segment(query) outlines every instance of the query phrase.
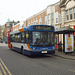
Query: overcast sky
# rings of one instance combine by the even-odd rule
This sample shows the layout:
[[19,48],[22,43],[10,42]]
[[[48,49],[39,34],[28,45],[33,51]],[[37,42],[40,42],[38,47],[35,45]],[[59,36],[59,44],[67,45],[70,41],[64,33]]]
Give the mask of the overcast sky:
[[53,4],[61,0],[0,0],[0,25],[2,25],[6,23],[8,19],[9,18],[12,22],[12,20],[19,21],[17,20],[22,21],[26,20],[26,18],[28,18],[41,11],[47,7],[48,5]]

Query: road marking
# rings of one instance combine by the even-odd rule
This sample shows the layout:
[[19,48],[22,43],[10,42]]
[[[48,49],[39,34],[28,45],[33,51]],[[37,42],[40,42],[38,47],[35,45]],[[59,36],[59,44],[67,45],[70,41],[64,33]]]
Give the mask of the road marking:
[[1,69],[0,71],[0,75],[2,75]]
[[0,60],[2,64],[8,73],[10,75],[12,75],[4,63],[1,59],[0,57]]
[[44,63],[50,66],[55,67],[56,67],[57,69],[58,65],[54,65],[47,62],[48,63]]
[[75,72],[75,70],[70,70],[68,71]]
[[[53,56],[53,57],[64,60],[75,62],[75,60],[73,60],[61,57],[57,56]],[[49,55],[47,56],[52,56],[50,55]]]
[[1,63],[0,62],[0,66],[4,74],[4,75],[8,75],[7,74],[3,67]]
[[65,58],[59,57],[54,57],[56,58],[65,60],[75,62],[75,60],[73,60]]

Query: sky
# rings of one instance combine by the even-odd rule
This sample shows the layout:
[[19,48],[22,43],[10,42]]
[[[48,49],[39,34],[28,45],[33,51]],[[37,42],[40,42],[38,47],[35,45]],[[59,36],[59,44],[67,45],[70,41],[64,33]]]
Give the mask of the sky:
[[0,0],[0,25],[4,25],[7,21],[9,17],[10,21],[14,21],[12,20],[17,21],[24,21],[28,18],[34,15],[35,14],[36,14],[46,8],[48,8],[46,7],[57,2],[61,0]]

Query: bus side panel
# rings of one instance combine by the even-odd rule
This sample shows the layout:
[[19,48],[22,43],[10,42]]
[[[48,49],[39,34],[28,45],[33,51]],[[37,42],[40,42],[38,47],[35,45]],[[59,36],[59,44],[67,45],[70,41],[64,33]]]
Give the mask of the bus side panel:
[[[12,49],[18,52],[21,52],[21,46],[23,46],[24,54],[26,55],[30,55],[43,54],[55,54],[55,50],[53,49],[54,47],[55,46],[51,47],[36,47],[30,48],[32,47],[28,44],[18,43],[13,43],[12,41],[11,45],[12,43]],[[42,53],[42,51],[47,51],[47,53]],[[32,50],[33,49],[35,50]]]
[[18,52],[21,52],[21,48],[23,45],[23,49],[25,54],[29,54],[31,50],[31,49],[28,44],[18,43],[11,42],[12,48],[14,50]]

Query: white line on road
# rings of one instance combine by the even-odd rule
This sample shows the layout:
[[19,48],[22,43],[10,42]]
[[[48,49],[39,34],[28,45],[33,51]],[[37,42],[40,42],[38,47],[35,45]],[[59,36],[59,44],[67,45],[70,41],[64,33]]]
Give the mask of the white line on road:
[[75,70],[70,70],[68,71],[75,72]]
[[1,69],[0,71],[0,75],[2,75]]
[[8,75],[7,74],[3,67],[1,63],[0,62],[0,66],[4,74],[4,75]]
[[[69,59],[56,56],[54,56],[52,57],[57,58],[63,60],[75,62],[75,60],[73,60]],[[52,56],[50,55],[49,55],[47,56]]]
[[2,64],[7,71],[9,75],[12,75],[4,63],[1,59],[0,57],[0,60]]

